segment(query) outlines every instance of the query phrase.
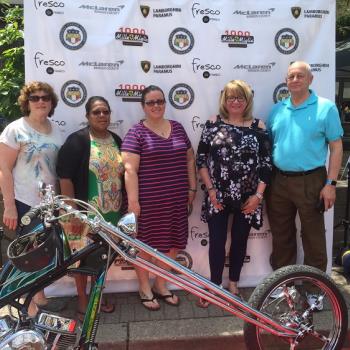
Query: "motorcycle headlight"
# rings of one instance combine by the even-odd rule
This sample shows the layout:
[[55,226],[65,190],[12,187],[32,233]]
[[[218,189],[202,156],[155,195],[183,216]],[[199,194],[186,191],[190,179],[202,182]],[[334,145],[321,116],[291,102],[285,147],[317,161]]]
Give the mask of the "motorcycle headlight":
[[128,213],[121,218],[118,223],[117,226],[122,232],[128,235],[134,237],[132,238],[136,237],[137,231],[137,218],[135,214],[133,213]]
[[35,331],[31,330],[21,330],[7,337],[4,341],[0,342],[0,349],[5,350],[19,350],[26,349],[45,350],[46,348],[45,342],[43,336],[39,333]]

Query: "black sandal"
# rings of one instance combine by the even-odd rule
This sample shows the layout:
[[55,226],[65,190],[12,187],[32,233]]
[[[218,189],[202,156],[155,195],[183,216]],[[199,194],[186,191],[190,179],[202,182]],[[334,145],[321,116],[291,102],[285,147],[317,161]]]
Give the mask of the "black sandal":
[[140,298],[141,303],[144,307],[150,311],[158,311],[160,309],[160,305],[157,306],[159,307],[152,307],[145,304],[145,303],[149,302],[153,302],[158,300],[157,299],[155,296],[152,296],[152,298]]
[[180,300],[177,296],[178,300],[178,301],[174,303],[175,302],[171,302],[167,299],[173,298],[174,296],[174,294],[170,292],[168,293],[170,294],[163,294],[165,295],[160,294],[153,289],[152,290],[152,291],[154,295],[157,299],[162,300],[167,304],[171,306],[175,306],[175,307],[179,306],[180,302]]

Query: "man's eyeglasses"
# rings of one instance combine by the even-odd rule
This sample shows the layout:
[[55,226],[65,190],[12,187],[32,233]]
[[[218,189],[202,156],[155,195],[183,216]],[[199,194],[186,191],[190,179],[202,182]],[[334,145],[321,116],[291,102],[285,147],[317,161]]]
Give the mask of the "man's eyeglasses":
[[165,103],[165,99],[156,99],[158,100],[153,100],[145,101],[145,105],[152,107],[156,105],[156,104],[160,106],[164,105]]
[[108,110],[95,110],[90,113],[94,115],[94,116],[98,116],[102,114],[103,115],[110,115],[111,112]]
[[247,100],[243,97],[239,96],[228,96],[226,99],[227,102],[234,102],[236,101],[240,103],[244,102]]
[[29,101],[32,102],[39,102],[41,100],[45,102],[47,102],[51,101],[51,96],[49,95],[37,96],[39,95],[30,95],[28,98]]

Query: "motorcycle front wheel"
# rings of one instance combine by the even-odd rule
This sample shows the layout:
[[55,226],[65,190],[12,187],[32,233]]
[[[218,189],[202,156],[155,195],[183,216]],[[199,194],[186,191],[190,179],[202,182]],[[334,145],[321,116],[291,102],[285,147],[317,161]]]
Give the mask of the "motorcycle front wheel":
[[247,350],[290,350],[294,349],[317,350],[341,350],[346,336],[348,324],[348,315],[345,301],[341,293],[330,277],[323,272],[313,267],[301,265],[290,265],[277,270],[265,279],[253,292],[248,302],[255,309],[284,325],[302,331],[300,338],[296,341],[292,339],[273,335],[267,331],[249,323],[244,324],[244,334]]

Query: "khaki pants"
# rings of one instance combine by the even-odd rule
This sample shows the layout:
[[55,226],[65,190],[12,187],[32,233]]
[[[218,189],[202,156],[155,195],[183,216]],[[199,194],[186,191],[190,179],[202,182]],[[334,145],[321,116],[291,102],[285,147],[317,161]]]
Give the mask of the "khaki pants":
[[325,168],[321,168],[310,174],[292,177],[283,175],[277,171],[274,173],[271,185],[268,190],[266,198],[267,210],[269,221],[273,239],[273,249],[271,257],[271,264],[273,269],[296,263],[297,248],[296,239],[296,230],[295,219],[298,211],[301,223],[301,236],[304,252],[304,264],[316,267],[326,272],[327,262],[326,239],[325,234],[324,217],[316,208],[319,198],[319,194],[325,183],[327,175]]

